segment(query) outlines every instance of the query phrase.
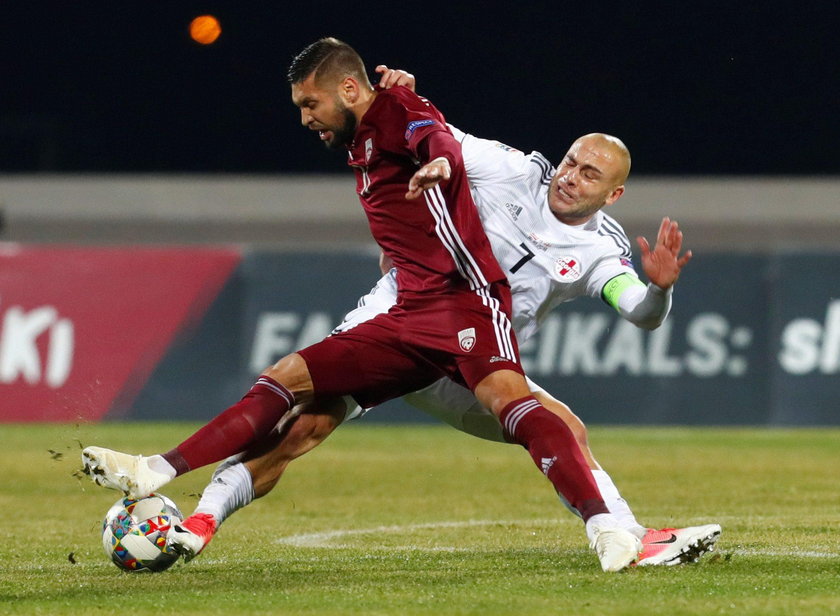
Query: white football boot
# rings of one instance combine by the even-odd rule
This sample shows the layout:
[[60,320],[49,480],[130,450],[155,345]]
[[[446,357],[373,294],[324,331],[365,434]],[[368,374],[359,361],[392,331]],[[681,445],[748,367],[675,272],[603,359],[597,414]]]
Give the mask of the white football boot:
[[594,529],[590,547],[594,549],[599,559],[603,572],[616,572],[621,570],[635,562],[642,548],[642,543],[636,536],[622,528],[615,527],[611,528]]
[[145,456],[127,454],[100,447],[91,446],[84,449],[82,453],[83,472],[89,475],[97,485],[121,491],[130,497],[138,499],[145,497],[154,492],[159,488],[170,481],[170,476],[151,469]]
[[676,565],[686,563],[696,562],[705,554],[714,550],[715,544],[721,533],[721,527],[716,523],[707,525],[683,528],[649,529],[642,540],[643,549],[639,557],[638,566],[657,565]]

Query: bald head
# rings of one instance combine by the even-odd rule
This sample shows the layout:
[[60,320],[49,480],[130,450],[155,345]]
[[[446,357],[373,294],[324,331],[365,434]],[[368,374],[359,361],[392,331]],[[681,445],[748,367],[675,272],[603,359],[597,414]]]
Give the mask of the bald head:
[[631,166],[631,157],[628,149],[619,138],[602,133],[591,133],[578,138],[573,144],[572,148],[578,147],[583,148],[595,154],[601,163],[603,172],[614,186],[623,185],[628,178]]
[[618,138],[600,133],[591,133],[578,138],[571,146],[556,170],[549,187],[548,203],[551,211],[560,221],[570,225],[580,225],[586,223],[602,208],[616,202],[624,192],[624,185],[630,170],[630,157],[628,149]]

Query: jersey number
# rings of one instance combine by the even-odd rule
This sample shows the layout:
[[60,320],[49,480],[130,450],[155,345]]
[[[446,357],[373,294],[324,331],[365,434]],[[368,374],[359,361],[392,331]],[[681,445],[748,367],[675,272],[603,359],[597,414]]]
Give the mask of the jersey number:
[[521,259],[510,268],[510,273],[515,273],[526,263],[536,255],[532,252],[524,242],[519,245],[526,253]]

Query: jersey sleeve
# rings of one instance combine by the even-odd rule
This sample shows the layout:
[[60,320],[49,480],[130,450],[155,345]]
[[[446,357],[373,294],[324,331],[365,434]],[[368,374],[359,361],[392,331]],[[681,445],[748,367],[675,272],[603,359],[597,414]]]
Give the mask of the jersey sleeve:
[[453,133],[461,143],[462,154],[467,172],[467,179],[472,186],[480,186],[504,181],[510,176],[517,173],[522,166],[524,156],[522,152],[502,145],[498,142],[479,138],[454,128]]
[[535,191],[539,190],[540,186],[549,184],[554,172],[553,165],[540,153],[535,151],[528,154],[498,141],[483,139],[464,132],[450,124],[450,129],[454,136],[461,144],[461,149],[468,180],[472,187],[477,188],[487,185],[517,181],[523,181]]
[[605,300],[604,290],[608,282],[625,274],[630,278],[638,280],[638,275],[632,263],[632,254],[630,241],[621,225],[611,217],[601,211],[596,214],[598,218],[598,233],[600,244],[598,261],[591,268],[586,283],[588,296]]
[[618,295],[615,299],[615,306],[622,318],[641,328],[651,330],[656,329],[665,319],[670,311],[672,300],[672,288],[665,290],[651,283],[644,285],[640,283],[627,285]]
[[626,275],[638,280],[638,276],[632,265],[629,261],[616,256],[611,256],[602,259],[594,266],[588,276],[586,284],[587,290],[587,294],[591,297],[605,299],[604,294],[605,288],[609,282],[623,275]]
[[645,286],[628,262],[618,258],[609,258],[602,261],[593,271],[587,283],[587,293],[593,297],[599,297],[615,309],[626,320],[641,328],[651,330],[657,328],[670,312],[672,289],[664,290],[650,283]]
[[384,98],[380,115],[383,126],[378,144],[380,148],[401,154],[408,155],[421,162],[429,162],[425,159],[429,154],[428,147],[422,147],[429,136],[436,133],[440,144],[451,140],[453,149],[457,147],[443,116],[430,102],[402,86],[397,86],[380,92],[379,96]]
[[422,163],[427,163],[439,158],[445,158],[453,169],[457,166],[463,166],[463,161],[460,147],[458,143],[450,133],[439,131],[434,131],[427,134],[423,139],[419,140],[414,151],[416,159]]

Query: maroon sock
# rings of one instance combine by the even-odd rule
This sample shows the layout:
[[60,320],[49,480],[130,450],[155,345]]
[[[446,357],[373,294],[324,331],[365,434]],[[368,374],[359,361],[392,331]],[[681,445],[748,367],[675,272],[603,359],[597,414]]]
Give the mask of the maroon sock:
[[585,522],[594,515],[609,512],[601,496],[589,467],[572,432],[561,418],[547,410],[531,395],[514,401],[505,406],[500,415],[500,419],[509,438],[527,449],[536,464],[552,483],[556,491],[574,508],[578,511]]
[[177,476],[205,465],[223,460],[246,449],[257,438],[266,435],[274,428],[285,413],[294,406],[294,397],[285,387],[268,377],[262,376],[239,402],[223,412],[174,449],[162,455],[175,468]]

